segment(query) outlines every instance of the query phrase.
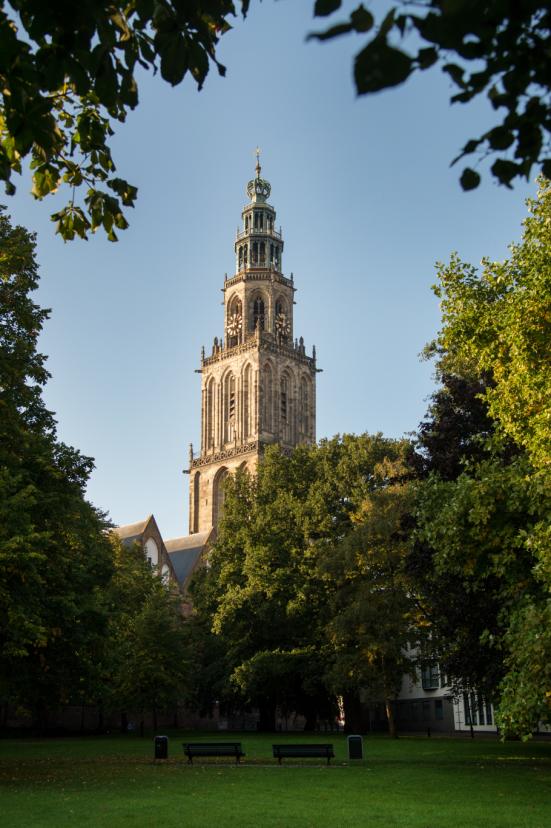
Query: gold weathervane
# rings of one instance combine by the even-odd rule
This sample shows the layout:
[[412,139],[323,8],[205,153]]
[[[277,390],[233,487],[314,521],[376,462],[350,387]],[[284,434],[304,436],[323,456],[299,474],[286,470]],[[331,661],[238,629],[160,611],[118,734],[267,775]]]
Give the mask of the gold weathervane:
[[257,163],[256,164],[256,169],[257,177],[260,177],[261,168],[260,163],[260,148],[257,146],[255,151]]

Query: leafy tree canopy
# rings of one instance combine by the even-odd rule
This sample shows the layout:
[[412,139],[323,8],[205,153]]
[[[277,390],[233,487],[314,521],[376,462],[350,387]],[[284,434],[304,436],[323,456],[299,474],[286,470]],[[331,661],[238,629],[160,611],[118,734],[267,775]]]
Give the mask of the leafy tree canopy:
[[[178,85],[189,73],[200,89],[212,63],[222,75],[226,70],[216,59],[216,47],[238,5],[231,0],[124,0],[83,0],[77,4],[61,0],[0,0],[0,175],[9,194],[14,192],[13,174],[22,172],[24,160],[30,159],[34,196],[39,200],[65,186],[71,194],[68,203],[52,216],[63,239],[84,238],[101,227],[111,241],[117,241],[116,231],[128,227],[125,211],[136,203],[137,188],[118,175],[110,147],[114,122],[124,122],[128,111],[138,106],[138,68],[157,70],[170,85]],[[354,61],[354,77],[358,94],[372,93],[403,83],[414,73],[440,63],[457,90],[450,100],[465,103],[484,93],[502,118],[481,136],[469,140],[455,162],[468,155],[496,156],[491,169],[498,181],[508,186],[519,176],[527,177],[536,162],[550,177],[549,134],[551,127],[551,106],[549,96],[551,14],[545,2],[497,0],[481,4],[475,0],[403,0],[393,6],[379,23],[361,3],[347,20],[311,36],[323,41],[348,33],[373,33]],[[315,0],[314,15],[325,17],[341,9],[342,0]],[[477,187],[481,176],[473,168],[465,168],[460,179],[464,190]],[[240,0],[240,10],[245,16],[251,0]],[[410,53],[398,46],[403,38],[413,48]]]
[[[436,639],[449,673],[492,696],[499,704],[498,720],[504,732],[528,734],[539,720],[551,720],[548,664],[551,660],[551,637],[547,623],[551,585],[550,467],[551,449],[551,412],[549,399],[551,355],[551,192],[549,182],[542,178],[538,198],[530,202],[522,242],[511,247],[511,256],[504,262],[483,261],[482,273],[455,257],[439,269],[440,283],[436,290],[442,301],[443,326],[431,350],[439,354],[439,370],[447,385],[438,392],[419,439],[424,465],[432,473],[420,486],[417,507],[417,543],[410,562],[427,603],[427,611],[434,624]],[[442,448],[446,439],[456,459],[451,465]],[[458,393],[464,385],[470,393]]]
[[[495,157],[490,171],[500,183],[510,187],[516,177],[528,178],[533,165],[541,163],[544,174],[551,178],[550,134],[551,130],[551,100],[549,92],[551,73],[551,12],[548,4],[539,0],[487,0],[402,0],[392,4],[380,22],[362,3],[344,21],[309,36],[323,41],[353,32],[363,36],[369,32],[367,43],[356,56],[354,64],[354,79],[358,95],[370,94],[402,84],[415,72],[424,71],[439,63],[455,88],[450,102],[468,103],[484,93],[498,116],[497,123],[481,135],[468,141],[454,163],[468,156]],[[316,0],[314,10],[316,16],[323,17],[331,15],[343,6],[342,0]],[[464,190],[478,187],[481,174],[467,166],[459,179]]]
[[541,178],[538,199],[528,201],[530,213],[524,224],[523,242],[511,246],[511,256],[503,262],[484,260],[482,272],[454,257],[448,265],[439,267],[440,285],[435,289],[442,302],[443,326],[436,344],[446,353],[443,363],[451,371],[463,374],[466,370],[490,377],[490,382],[484,392],[489,414],[507,437],[527,452],[535,466],[548,469],[551,456],[551,404],[549,392],[551,385],[551,183]]
[[5,698],[32,706],[39,717],[47,705],[82,696],[89,690],[95,659],[105,630],[106,620],[99,593],[111,576],[111,552],[105,533],[106,520],[84,499],[84,490],[93,461],[57,440],[55,417],[43,406],[42,389],[48,377],[44,356],[37,351],[37,341],[48,312],[38,307],[29,296],[38,286],[38,270],[34,255],[35,238],[23,228],[11,226],[9,219],[0,211],[0,670]]
[[[7,193],[14,193],[13,173],[21,172],[23,160],[30,156],[34,196],[40,199],[66,185],[73,194],[65,207],[52,216],[62,237],[67,240],[103,228],[111,241],[116,241],[116,230],[128,227],[123,210],[133,206],[138,190],[117,175],[109,144],[113,132],[111,121],[124,122],[128,111],[138,106],[137,68],[160,70],[162,79],[177,86],[189,72],[200,89],[213,62],[222,75],[226,70],[216,59],[215,48],[220,36],[230,28],[227,18],[235,14],[233,0],[203,0],[189,3],[184,0],[85,0],[75,3],[64,0],[0,0],[0,76],[2,95],[0,110],[0,178],[6,182]],[[86,191],[80,205],[76,200],[76,191]],[[250,0],[241,0],[241,9],[245,15]]]

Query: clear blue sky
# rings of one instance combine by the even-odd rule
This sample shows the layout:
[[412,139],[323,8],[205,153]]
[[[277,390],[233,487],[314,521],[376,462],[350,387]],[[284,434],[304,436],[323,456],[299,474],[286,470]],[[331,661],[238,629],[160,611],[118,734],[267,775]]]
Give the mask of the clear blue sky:
[[535,193],[535,184],[508,191],[486,179],[479,191],[463,194],[458,184],[459,169],[448,164],[467,139],[481,132],[491,117],[483,104],[449,107],[450,82],[436,69],[398,89],[362,100],[356,97],[351,80],[352,58],[362,42],[357,36],[329,44],[305,43],[305,34],[321,24],[312,19],[313,0],[254,0],[248,19],[222,38],[218,57],[229,67],[225,80],[212,71],[201,94],[189,79],[174,91],[158,78],[143,77],[140,88],[141,105],[118,130],[113,149],[119,174],[139,187],[139,200],[117,245],[101,237],[66,244],[54,237],[49,218],[59,200],[34,203],[24,180],[8,206],[14,220],[37,232],[42,283],[37,301],[53,310],[41,341],[52,376],[45,395],[48,406],[58,414],[60,438],[96,459],[88,496],[118,524],[138,521],[153,511],[165,538],[187,533],[187,459],[189,442],[198,443],[200,425],[199,349],[223,333],[220,287],[234,266],[233,244],[248,181],[254,173],[254,147],[261,146],[263,174],[272,184],[272,198],[285,238],[284,271],[294,273],[296,287],[295,332],[318,351],[317,437],[368,430],[396,437],[417,428],[432,389],[431,368],[417,356],[439,327],[439,310],[431,291],[436,260],[447,260],[453,250],[475,264],[484,256],[505,258],[508,244],[520,236],[525,196]]

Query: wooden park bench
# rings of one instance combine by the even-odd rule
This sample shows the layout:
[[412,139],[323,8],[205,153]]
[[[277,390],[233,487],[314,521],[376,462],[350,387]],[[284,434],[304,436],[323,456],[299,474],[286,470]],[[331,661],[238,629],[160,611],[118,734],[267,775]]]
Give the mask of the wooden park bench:
[[333,744],[273,744],[273,756],[278,759],[280,766],[282,758],[326,758],[329,765],[330,759],[334,757]]
[[188,762],[193,764],[193,757],[217,757],[234,756],[238,764],[241,757],[245,755],[239,742],[200,742],[198,743],[183,743],[184,754],[188,757]]

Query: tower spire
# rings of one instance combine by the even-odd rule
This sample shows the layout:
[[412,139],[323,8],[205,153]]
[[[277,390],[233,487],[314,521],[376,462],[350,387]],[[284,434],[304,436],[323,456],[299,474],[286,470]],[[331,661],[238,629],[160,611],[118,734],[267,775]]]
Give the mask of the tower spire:
[[261,168],[260,161],[260,149],[257,145],[256,150],[256,175],[257,179],[260,179]]

